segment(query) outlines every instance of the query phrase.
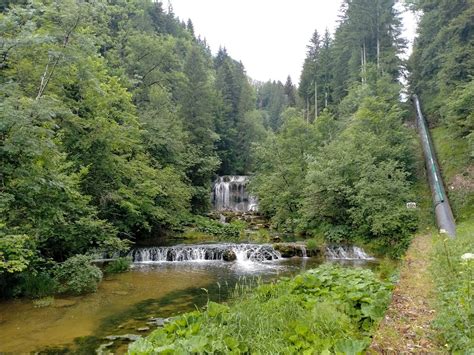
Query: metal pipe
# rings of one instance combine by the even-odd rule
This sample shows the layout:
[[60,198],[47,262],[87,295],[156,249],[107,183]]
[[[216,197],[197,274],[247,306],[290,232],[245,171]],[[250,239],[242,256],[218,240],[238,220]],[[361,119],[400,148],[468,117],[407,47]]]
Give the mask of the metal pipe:
[[413,95],[413,101],[415,106],[417,117],[417,123],[423,150],[424,154],[427,174],[429,183],[431,190],[436,220],[440,233],[448,234],[451,237],[455,237],[456,233],[455,221],[444,187],[438,164],[429,131],[425,120],[421,111],[420,103],[417,95]]

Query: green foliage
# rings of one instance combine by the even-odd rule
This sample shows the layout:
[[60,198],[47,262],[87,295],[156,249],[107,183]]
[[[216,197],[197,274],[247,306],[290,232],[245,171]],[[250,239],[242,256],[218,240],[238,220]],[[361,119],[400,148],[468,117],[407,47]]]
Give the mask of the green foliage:
[[406,209],[406,202],[413,200],[413,175],[415,170],[414,135],[402,125],[405,113],[398,101],[399,85],[391,83],[389,77],[381,75],[378,80],[376,76],[364,84],[354,85],[350,92],[340,105],[342,118],[337,119],[327,111],[320,114],[316,122],[306,123],[297,111],[290,109],[286,112],[287,118],[277,134],[270,135],[265,142],[256,147],[257,173],[251,183],[251,188],[259,198],[259,209],[271,218],[277,228],[309,234],[323,234],[328,242],[337,243],[352,241],[357,237],[361,237],[394,256],[400,256],[408,245],[411,233],[417,228],[418,212]]
[[333,39],[327,31],[322,38],[316,30],[310,41],[300,81],[299,91],[301,112],[290,108],[282,114],[282,124],[276,134],[269,135],[266,141],[256,146],[256,174],[251,183],[251,189],[259,198],[259,210],[271,218],[275,228],[310,235],[322,235],[331,243],[347,242],[357,238],[368,241],[394,256],[400,256],[408,245],[411,233],[417,228],[418,213],[406,209],[406,202],[413,200],[413,186],[416,158],[414,154],[414,135],[403,126],[406,113],[399,100],[400,86],[397,82],[401,65],[398,55],[405,45],[400,36],[401,26],[400,17],[393,1],[358,0],[343,3],[341,21]]
[[26,270],[34,253],[31,243],[31,238],[25,235],[6,235],[0,234],[0,274],[5,273],[14,273]]
[[388,284],[378,281],[372,272],[367,270],[345,269],[336,266],[326,265],[298,276],[291,280],[286,279],[273,284],[264,284],[235,300],[229,305],[225,305],[209,302],[206,310],[186,313],[164,327],[155,331],[146,338],[138,340],[128,348],[131,353],[169,352],[246,353],[311,353],[338,352],[358,354],[363,352],[370,342],[370,333],[381,318],[389,299],[390,288]]
[[107,273],[121,273],[125,272],[129,270],[132,262],[130,258],[124,257],[120,257],[119,259],[113,260],[106,266],[105,271]]
[[[149,0],[81,2],[66,0],[62,1],[9,1],[1,5],[0,24],[2,35],[0,46],[0,229],[0,270],[2,285],[12,283],[20,272],[35,274],[41,269],[29,262],[31,258],[61,262],[76,254],[86,254],[92,249],[123,249],[122,240],[140,239],[179,228],[191,211],[206,212],[209,207],[210,186],[217,170],[228,173],[249,171],[253,163],[250,152],[251,143],[265,136],[262,113],[255,111],[254,91],[242,65],[223,52],[215,59],[205,43],[194,36],[192,22],[184,26],[169,8],[166,12],[161,3]],[[239,228],[227,227],[220,235],[235,234]]]
[[295,89],[289,76],[287,81],[284,86],[281,82],[270,81],[263,83],[257,83],[256,87],[257,95],[257,106],[264,117],[264,125],[274,131],[280,130],[279,129],[283,123],[283,112],[289,107],[294,107],[296,103]]
[[313,251],[317,251],[319,249],[320,245],[320,243],[315,239],[310,239],[306,241],[306,248],[309,250]]
[[308,119],[312,120],[315,115],[315,96],[317,96],[318,111],[338,105],[347,95],[354,83],[365,83],[388,74],[392,83],[399,77],[402,62],[399,56],[405,46],[405,42],[401,37],[401,31],[402,27],[400,14],[396,7],[396,2],[392,0],[355,0],[353,1],[344,1],[341,6],[341,12],[339,25],[332,38],[327,30],[323,37],[316,31],[312,34],[300,79],[299,91]]
[[448,127],[438,127],[432,130],[432,135],[437,155],[438,161],[442,167],[442,174],[447,187],[446,191],[449,197],[452,209],[457,221],[467,221],[471,219],[474,214],[474,189],[473,185],[474,173],[469,155],[469,147],[465,139],[456,138]]
[[54,279],[57,283],[57,292],[78,295],[86,293],[95,292],[97,289],[99,283],[102,279],[102,271],[96,266],[91,264],[92,258],[84,255],[75,255],[64,262],[56,266],[53,271]]
[[[242,174],[248,173],[251,167],[247,156],[249,147],[260,134],[259,116],[247,114],[255,110],[255,96],[254,91],[246,74],[242,63],[235,61],[227,54],[226,50],[221,48],[214,60],[214,65],[216,72],[215,82],[217,93],[217,113],[215,125],[216,131],[220,138],[217,142],[216,147],[217,153],[221,161],[221,165],[218,171],[219,175]],[[250,129],[244,134],[240,131],[243,129]],[[252,132],[253,128],[257,131]]]
[[30,298],[43,298],[48,296],[54,294],[58,286],[55,280],[49,273],[44,271],[37,273],[25,273],[20,275],[20,280],[17,286],[17,290],[18,294]]
[[246,223],[241,221],[233,221],[229,223],[224,224],[218,221],[204,217],[200,216],[195,216],[194,221],[195,229],[200,232],[210,235],[222,241],[234,241],[239,240],[246,226]]
[[456,0],[458,1],[434,3],[430,1],[417,1],[414,6],[415,10],[423,12],[418,28],[418,35],[410,61],[412,71],[410,81],[411,89],[420,96],[429,123],[439,123],[449,128],[454,137],[458,139],[467,140],[470,148],[464,158],[473,159],[473,117],[471,108],[473,103],[474,89],[472,78],[474,74],[474,61],[473,57],[474,45],[474,33],[472,29],[472,14],[474,7],[473,2]]
[[255,195],[259,196],[259,210],[264,214],[272,217],[272,222],[281,229],[295,230],[299,222],[298,210],[303,196],[304,178],[307,168],[307,154],[317,149],[318,139],[318,133],[317,128],[303,120],[300,112],[293,108],[289,108],[283,114],[283,124],[277,134],[269,134],[265,141],[257,145],[255,149],[256,163],[256,175],[251,179],[250,188]]
[[417,215],[405,208],[405,203],[413,198],[410,177],[414,170],[413,137],[402,125],[403,112],[392,100],[389,92],[378,84],[373,90],[381,96],[367,96],[360,101],[358,108],[342,133],[311,159],[306,177],[305,198],[303,204],[302,211],[310,226],[324,225],[326,237],[333,242],[339,242],[358,236],[363,236],[368,239],[375,238],[379,244],[394,247],[393,254],[398,256],[408,244],[410,234],[417,226]]
[[[437,238],[432,263],[433,278],[437,291],[437,311],[434,326],[436,330],[439,343],[444,345],[449,352],[469,353],[474,351],[474,262],[472,258],[473,246],[472,239],[474,235],[474,224],[470,221],[457,225],[457,235],[455,239],[445,239],[441,236]],[[471,253],[471,259],[463,259],[462,255]]]
[[324,236],[326,241],[333,244],[342,244],[346,242],[350,239],[351,234],[351,230],[349,226],[345,225],[340,225],[324,224],[323,226],[324,232]]
[[98,218],[96,209],[90,205],[90,198],[81,193],[79,184],[86,173],[86,168],[76,172],[70,172],[71,164],[66,161],[66,155],[60,151],[56,139],[54,116],[63,114],[63,108],[54,100],[45,99],[35,100],[16,95],[1,101],[1,126],[3,143],[0,149],[3,185],[0,197],[0,209],[4,223],[2,228],[8,234],[24,234],[34,236],[34,244],[43,254],[59,259],[72,255],[75,251],[84,252],[91,246],[114,236],[114,229],[106,222]]

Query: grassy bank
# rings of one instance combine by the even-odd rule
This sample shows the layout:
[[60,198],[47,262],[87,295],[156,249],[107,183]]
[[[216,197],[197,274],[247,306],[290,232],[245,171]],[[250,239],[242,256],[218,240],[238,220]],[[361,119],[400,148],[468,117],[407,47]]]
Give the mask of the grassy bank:
[[312,353],[317,352],[360,353],[369,345],[371,332],[384,313],[390,295],[391,285],[382,281],[370,270],[344,268],[332,265],[325,265],[290,279],[283,279],[273,284],[262,284],[248,293],[245,289],[237,289],[238,297],[228,304],[208,303],[207,308],[182,315],[170,323],[131,345],[129,349],[131,354],[168,352],[173,353]]
[[438,159],[446,188],[457,223],[461,222],[468,221],[474,218],[474,161],[470,156],[468,141],[457,138],[453,138],[448,129],[443,127],[439,127],[432,130],[432,135]]
[[461,257],[468,253],[474,253],[474,163],[466,140],[453,138],[447,128],[439,127],[431,131],[445,183],[457,224],[457,236],[454,240],[443,237],[435,237],[435,245],[431,268],[434,276],[437,299],[436,305],[437,315],[432,327],[437,331],[436,339],[447,351],[456,352],[474,353],[474,260]]
[[474,253],[474,221],[461,222],[457,227],[457,238],[449,239],[442,236],[436,237],[431,269],[435,282],[437,315],[432,327],[436,330],[436,339],[440,345],[450,352],[474,353],[474,254],[469,258],[467,253]]

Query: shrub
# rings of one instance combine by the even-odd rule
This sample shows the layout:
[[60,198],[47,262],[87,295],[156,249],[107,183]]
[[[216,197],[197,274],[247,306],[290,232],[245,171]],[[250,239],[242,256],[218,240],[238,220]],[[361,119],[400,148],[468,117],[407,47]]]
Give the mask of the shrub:
[[338,225],[330,226],[332,225],[327,225],[325,229],[324,236],[327,242],[331,243],[338,244],[345,242],[346,242],[350,239],[352,235],[352,231],[351,230],[348,226],[342,225]]
[[77,295],[86,293],[95,292],[102,278],[102,271],[96,266],[91,264],[92,259],[90,256],[80,255],[75,255],[64,262],[56,266],[54,270],[54,278],[58,285],[56,290],[60,293],[64,293]]
[[240,221],[234,221],[227,224],[223,224],[217,221],[208,218],[202,217],[196,217],[195,221],[196,229],[200,232],[208,234],[217,237],[217,239],[227,241],[237,240],[241,237],[241,233],[245,228],[247,223]]
[[131,265],[131,259],[126,257],[121,257],[119,258],[114,260],[109,263],[105,269],[106,274],[107,273],[121,273],[125,272],[129,270]]
[[26,273],[21,276],[19,281],[18,290],[19,294],[31,298],[43,298],[53,294],[57,288],[57,284],[55,280],[51,275],[45,272],[41,272],[37,273]]
[[318,250],[320,245],[316,239],[310,239],[306,241],[306,245],[307,249],[312,251],[316,251]]

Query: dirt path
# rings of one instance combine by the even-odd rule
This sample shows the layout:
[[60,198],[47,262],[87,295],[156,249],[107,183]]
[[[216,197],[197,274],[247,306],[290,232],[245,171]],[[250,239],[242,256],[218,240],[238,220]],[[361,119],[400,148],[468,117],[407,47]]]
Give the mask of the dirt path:
[[384,318],[374,336],[372,344],[368,351],[369,354],[417,353],[438,354],[443,352],[430,338],[431,333],[430,322],[434,319],[435,312],[431,305],[434,296],[431,276],[428,269],[430,262],[430,256],[432,248],[432,239],[431,234],[416,236],[407,252],[400,271],[400,280],[394,291],[391,304]]

